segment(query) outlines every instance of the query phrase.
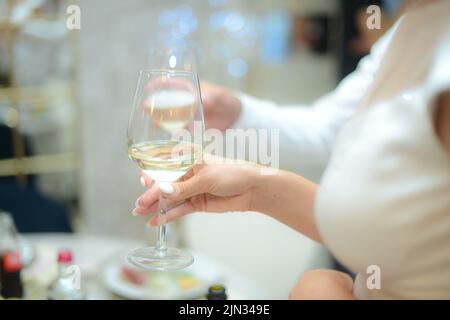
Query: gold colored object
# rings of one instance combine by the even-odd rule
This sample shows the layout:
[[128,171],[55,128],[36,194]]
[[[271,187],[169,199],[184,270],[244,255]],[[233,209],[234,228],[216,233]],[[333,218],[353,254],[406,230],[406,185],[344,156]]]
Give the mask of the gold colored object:
[[[34,19],[38,19],[52,21],[60,20],[62,16],[56,15],[43,14],[38,11],[32,12],[28,16],[16,24],[11,21],[12,13],[15,5],[20,5],[18,1],[8,0],[6,14],[0,16],[0,29],[7,45],[7,52],[9,68],[8,81],[8,87],[0,88],[0,101],[5,101],[9,107],[6,112],[6,116],[3,123],[10,128],[12,133],[13,159],[0,159],[0,176],[16,176],[17,183],[21,185],[26,185],[28,174],[38,174],[76,170],[77,166],[77,159],[74,154],[70,153],[42,155],[25,157],[25,146],[23,138],[18,129],[20,118],[20,112],[19,105],[27,107],[31,106],[35,112],[42,111],[48,100],[48,96],[46,93],[46,86],[19,86],[16,77],[16,70],[15,51],[17,36],[23,26]],[[67,96],[67,92],[73,99],[73,93],[77,90],[75,82],[76,74],[73,80],[69,81],[64,89],[62,94]],[[72,52],[76,52],[77,48],[75,42],[75,37],[69,33],[68,36],[70,40]],[[74,62],[79,62],[75,54]]]
[[10,159],[0,160],[0,176],[22,175],[39,174],[60,172],[76,170],[77,166],[77,157],[71,153],[62,153],[64,154],[43,155],[24,157],[17,159]]

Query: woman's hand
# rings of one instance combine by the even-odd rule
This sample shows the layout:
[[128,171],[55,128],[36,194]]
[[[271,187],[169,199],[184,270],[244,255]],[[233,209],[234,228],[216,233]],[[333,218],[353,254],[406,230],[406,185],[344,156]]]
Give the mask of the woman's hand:
[[205,121],[205,127],[218,129],[224,131],[232,126],[239,116],[241,111],[241,101],[230,91],[227,88],[204,81],[202,81],[201,84],[202,98]]
[[153,184],[150,178],[143,175],[141,179],[150,187],[136,202],[136,208],[132,213],[136,215],[144,215],[155,213],[159,206],[159,197],[162,191],[166,209],[164,221],[158,218],[162,215],[154,215],[148,223],[152,226],[171,221],[189,213],[199,211],[203,212],[256,211],[266,214],[298,231],[314,240],[321,242],[314,215],[314,203],[317,190],[317,185],[295,174],[280,170],[267,170],[268,168],[240,160],[230,160],[217,157],[205,156],[202,164],[197,165],[191,170],[178,182],[170,184],[166,183],[158,185]]
[[[155,213],[158,209],[161,191],[168,207],[164,222],[169,222],[186,214],[199,211],[204,212],[251,211],[253,207],[252,201],[256,178],[259,174],[259,166],[248,162],[229,160],[221,158],[207,156],[202,163],[195,166],[178,182],[170,184],[166,183],[158,185],[152,183],[151,178],[143,174],[141,180],[145,186],[151,186],[136,202],[136,209],[132,212],[137,215],[145,215]],[[149,224],[155,226],[160,222],[156,215],[150,219]]]

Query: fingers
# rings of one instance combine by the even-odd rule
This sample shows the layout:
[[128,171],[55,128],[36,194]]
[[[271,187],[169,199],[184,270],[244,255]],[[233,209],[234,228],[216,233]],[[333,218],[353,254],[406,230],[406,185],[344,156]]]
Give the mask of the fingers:
[[137,216],[141,215],[145,215],[156,212],[158,208],[158,203],[160,192],[157,186],[154,184],[137,199],[135,204],[135,208],[132,213],[133,215]]
[[[188,213],[195,211],[191,202],[185,202],[183,201],[197,195],[205,193],[209,187],[202,175],[194,174],[194,170],[192,170],[183,177],[183,181],[175,183],[153,183],[152,179],[143,172],[141,175],[141,182],[143,186],[150,186],[148,190],[143,193],[136,201],[135,208],[132,213],[137,216],[146,215],[157,212],[159,208],[159,202],[161,194],[162,193],[167,202],[169,209],[164,216],[158,214],[152,217],[148,223],[151,226],[156,226],[161,224],[170,222]],[[164,221],[160,220],[163,216]]]
[[158,226],[162,224],[169,223],[180,218],[185,215],[192,212],[196,211],[194,207],[191,202],[184,202],[172,208],[173,209],[168,210],[164,216],[159,214],[154,216],[149,220],[148,225],[154,227]]
[[[136,216],[145,215],[156,212],[158,210],[159,200],[161,193],[162,192],[167,199],[168,203],[171,207],[178,205],[180,202],[189,197],[192,192],[174,191],[177,190],[185,190],[186,188],[190,189],[194,187],[198,184],[195,180],[192,187],[190,186],[192,182],[185,186],[177,186],[173,187],[170,183],[152,183],[152,179],[144,174],[140,177],[144,180],[145,185],[151,185],[149,189],[142,194],[136,201],[135,208],[132,213]],[[185,181],[189,181],[193,178],[184,177],[190,180]],[[174,195],[168,197],[171,193]]]
[[142,171],[140,177],[140,182],[143,187],[150,187],[152,185],[153,181],[144,171]]
[[177,219],[178,219],[187,214],[196,211],[195,208],[191,202],[187,201],[173,208],[166,213],[166,223],[169,223]]
[[203,180],[201,175],[197,174],[188,179],[175,183],[167,183],[159,184],[159,188],[166,198],[173,202],[185,200],[197,195],[205,193],[209,187],[207,182]]
[[148,207],[144,207],[136,206],[136,207],[132,212],[133,215],[136,216],[143,216],[156,213],[158,209],[158,201],[157,201]]
[[160,195],[160,191],[157,185],[154,184],[138,198],[137,203],[138,207],[149,207],[158,200]]

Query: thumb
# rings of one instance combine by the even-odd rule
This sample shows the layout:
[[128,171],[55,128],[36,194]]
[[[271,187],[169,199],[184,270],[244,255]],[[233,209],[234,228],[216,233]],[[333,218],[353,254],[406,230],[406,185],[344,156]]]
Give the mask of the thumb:
[[159,188],[166,198],[170,199],[172,201],[180,201],[188,199],[192,197],[206,192],[207,188],[207,184],[201,179],[199,175],[195,175],[190,178],[183,181],[170,184],[171,183],[158,183]]

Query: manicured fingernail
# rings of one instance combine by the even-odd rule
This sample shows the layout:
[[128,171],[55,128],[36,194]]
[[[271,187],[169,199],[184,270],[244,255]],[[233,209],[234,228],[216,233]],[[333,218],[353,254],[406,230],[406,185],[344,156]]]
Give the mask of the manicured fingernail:
[[140,198],[138,198],[135,203],[135,207],[138,208],[140,207],[139,202]]
[[134,210],[133,208],[132,215],[135,216],[139,216],[139,212],[138,214],[136,207]]
[[146,187],[146,182],[144,177],[142,175],[140,178],[140,182],[143,187]]
[[161,192],[168,194],[170,194],[174,192],[174,190],[173,186],[169,183],[158,183],[159,188]]

